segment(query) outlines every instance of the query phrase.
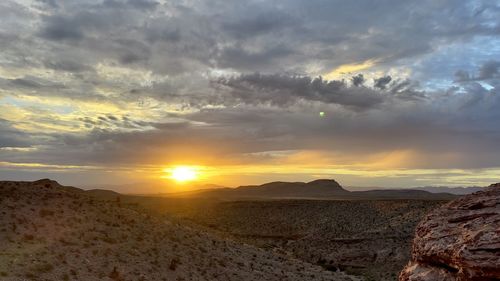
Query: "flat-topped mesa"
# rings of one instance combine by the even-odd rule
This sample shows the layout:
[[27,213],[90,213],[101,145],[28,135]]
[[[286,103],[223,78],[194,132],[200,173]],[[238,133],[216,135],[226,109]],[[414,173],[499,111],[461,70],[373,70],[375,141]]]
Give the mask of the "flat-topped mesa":
[[340,184],[338,182],[333,179],[319,179],[307,183],[307,185],[312,186],[326,186],[342,188]]
[[500,280],[500,220],[500,183],[491,185],[484,190],[457,199],[435,210],[429,214],[421,221],[416,230],[416,235],[413,242],[412,259],[401,273],[399,279],[401,281],[429,281],[433,280],[452,281],[461,281]]

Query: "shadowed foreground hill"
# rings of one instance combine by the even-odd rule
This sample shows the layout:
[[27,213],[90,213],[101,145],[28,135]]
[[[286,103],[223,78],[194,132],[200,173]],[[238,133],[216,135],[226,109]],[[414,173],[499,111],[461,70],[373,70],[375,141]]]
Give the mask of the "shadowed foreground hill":
[[162,219],[148,215],[136,206],[115,201],[97,200],[79,189],[72,187],[64,187],[49,179],[33,182],[0,182],[0,280],[7,280],[355,280],[343,274],[325,271],[320,267],[266,251],[213,236],[193,226],[182,225],[174,219]]

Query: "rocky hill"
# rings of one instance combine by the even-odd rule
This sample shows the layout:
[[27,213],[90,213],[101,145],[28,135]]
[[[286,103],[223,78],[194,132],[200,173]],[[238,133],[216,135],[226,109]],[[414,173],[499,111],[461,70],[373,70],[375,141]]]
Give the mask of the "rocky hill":
[[432,193],[421,190],[389,190],[349,191],[343,188],[339,183],[332,179],[321,179],[306,183],[302,182],[273,182],[260,185],[242,186],[235,188],[223,188],[208,190],[202,190],[174,195],[170,194],[169,196],[189,196],[219,198],[225,199],[246,198],[258,198],[262,199],[285,198],[337,199],[437,199],[446,200],[456,198],[456,196],[448,193]]
[[413,244],[412,257],[411,261],[400,274],[399,281],[427,281],[436,280],[449,281],[480,280],[489,281],[500,280],[500,182],[484,190],[461,198],[451,202],[435,210],[426,216],[418,226]]
[[76,188],[62,186],[51,180],[42,180],[34,182],[0,182],[0,280],[7,280],[356,280],[341,273],[326,271],[320,267],[279,254],[239,243],[210,234],[197,227],[180,223],[176,220],[151,216],[139,206],[118,200],[99,200]]

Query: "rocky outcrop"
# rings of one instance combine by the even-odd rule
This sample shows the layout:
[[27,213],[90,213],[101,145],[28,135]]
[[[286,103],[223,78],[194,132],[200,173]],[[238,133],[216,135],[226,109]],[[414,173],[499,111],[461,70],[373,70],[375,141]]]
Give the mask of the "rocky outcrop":
[[399,279],[401,281],[443,281],[454,280],[461,281],[468,280],[477,281],[481,280],[488,281],[500,280],[500,184],[494,184],[482,191],[462,197],[445,205],[426,216],[417,228],[412,251],[412,259],[401,273]]

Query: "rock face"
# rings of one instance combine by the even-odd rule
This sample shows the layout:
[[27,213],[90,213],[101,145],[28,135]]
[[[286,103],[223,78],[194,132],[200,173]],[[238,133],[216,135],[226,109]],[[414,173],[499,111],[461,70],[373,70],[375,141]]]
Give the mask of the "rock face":
[[500,184],[497,183],[479,192],[465,196],[449,203],[427,215],[416,229],[416,234],[413,244],[412,259],[401,273],[399,279],[401,281],[419,281],[478,280],[489,281],[500,280]]

